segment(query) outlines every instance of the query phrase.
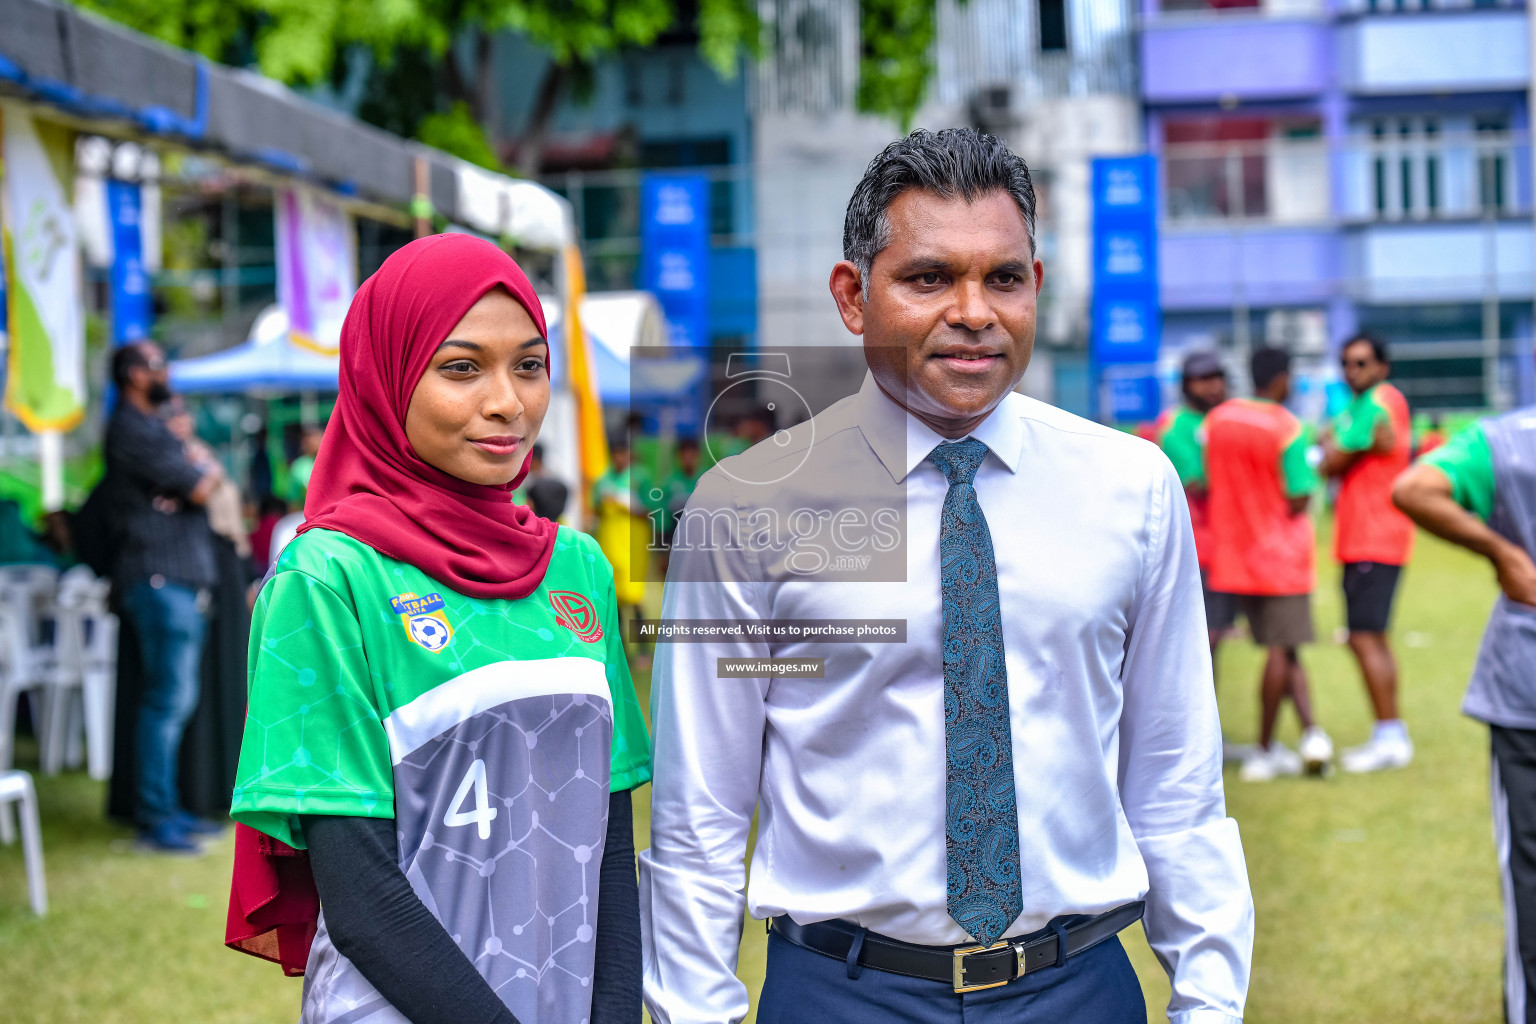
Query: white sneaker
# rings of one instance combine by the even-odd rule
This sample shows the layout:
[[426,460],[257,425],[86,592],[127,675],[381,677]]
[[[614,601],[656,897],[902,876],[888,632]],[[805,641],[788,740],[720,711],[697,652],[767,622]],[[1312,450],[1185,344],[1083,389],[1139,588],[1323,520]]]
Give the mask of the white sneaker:
[[1276,740],[1271,743],[1269,750],[1269,755],[1276,765],[1280,775],[1291,776],[1299,775],[1303,768],[1303,759],[1282,742]]
[[1249,782],[1261,782],[1270,781],[1277,777],[1300,774],[1301,766],[1301,759],[1281,743],[1275,741],[1267,751],[1264,747],[1254,746],[1243,762],[1240,772],[1240,779]]
[[1365,773],[1403,768],[1412,762],[1413,747],[1410,739],[1373,739],[1367,743],[1344,752],[1341,758],[1342,767],[1350,773]]
[[1321,727],[1314,726],[1304,731],[1299,747],[1300,757],[1307,775],[1325,774],[1331,767],[1334,751],[1331,739]]

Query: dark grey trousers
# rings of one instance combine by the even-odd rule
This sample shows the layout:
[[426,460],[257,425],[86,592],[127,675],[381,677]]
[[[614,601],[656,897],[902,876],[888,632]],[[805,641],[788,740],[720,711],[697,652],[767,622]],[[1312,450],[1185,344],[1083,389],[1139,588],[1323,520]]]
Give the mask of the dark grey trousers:
[[1069,959],[1064,965],[1045,968],[1000,987],[958,995],[949,983],[906,977],[865,967],[849,968],[845,963],[796,946],[775,933],[769,937],[766,979],[758,1002],[758,1024],[1050,1024],[1146,1024],[1147,1013],[1139,981],[1118,938],[1113,938]]
[[1490,726],[1492,758],[1492,802],[1495,838],[1500,866],[1506,926],[1504,1010],[1508,1024],[1536,1024],[1536,957],[1536,731]]

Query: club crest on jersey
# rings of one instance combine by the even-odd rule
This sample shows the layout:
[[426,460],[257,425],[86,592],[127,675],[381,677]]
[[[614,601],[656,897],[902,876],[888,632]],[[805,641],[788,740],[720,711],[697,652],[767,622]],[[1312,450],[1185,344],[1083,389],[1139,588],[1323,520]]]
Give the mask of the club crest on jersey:
[[391,603],[394,610],[400,617],[408,638],[425,649],[435,653],[446,647],[453,637],[454,631],[446,616],[443,600],[439,594],[433,593],[420,597],[410,591],[393,598]]
[[594,607],[589,599],[581,594],[569,591],[550,591],[550,599],[558,622],[575,633],[584,642],[592,643],[602,639],[603,632]]

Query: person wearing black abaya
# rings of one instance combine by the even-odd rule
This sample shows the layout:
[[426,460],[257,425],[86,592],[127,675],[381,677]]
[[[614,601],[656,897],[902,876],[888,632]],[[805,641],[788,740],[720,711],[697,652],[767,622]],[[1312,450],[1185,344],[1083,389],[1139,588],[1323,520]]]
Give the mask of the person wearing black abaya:
[[[183,735],[179,767],[179,786],[184,807],[197,817],[223,820],[229,808],[245,712],[247,647],[251,620],[245,592],[250,579],[246,563],[227,539],[215,537],[217,580],[213,588],[201,669],[199,701]],[[108,815],[129,823],[133,822],[137,772],[135,737],[137,709],[143,686],[142,660],[130,617],[120,616],[118,672],[113,771],[108,797]]]

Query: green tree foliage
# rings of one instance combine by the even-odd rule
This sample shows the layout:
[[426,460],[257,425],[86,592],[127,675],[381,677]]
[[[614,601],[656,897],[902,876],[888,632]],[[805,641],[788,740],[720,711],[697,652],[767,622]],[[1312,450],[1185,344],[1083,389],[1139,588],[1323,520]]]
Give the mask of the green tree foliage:
[[739,55],[744,52],[754,57],[761,55],[762,28],[753,0],[699,0],[697,26],[700,54],[723,79],[733,79],[737,71]]
[[419,122],[416,134],[420,141],[435,148],[452,153],[465,160],[493,170],[501,170],[501,162],[487,141],[485,133],[474,118],[466,101],[455,101],[447,112],[434,112],[427,115]]
[[248,46],[253,23],[250,10],[238,0],[74,0],[76,5],[178,47],[194,51],[214,60],[224,62],[240,62],[240,51]]
[[909,130],[911,120],[920,106],[933,71],[932,49],[936,34],[935,14],[936,0],[860,0],[860,23],[861,45],[857,105],[861,111],[891,117],[899,122],[903,131]]
[[440,145],[473,162],[495,164],[494,150],[483,131],[493,82],[490,72],[491,38],[504,30],[522,34],[551,55],[552,65],[530,133],[540,137],[564,89],[597,59],[624,48],[647,46],[678,21],[683,7],[695,15],[701,54],[722,76],[734,76],[741,54],[757,54],[760,25],[753,0],[453,0],[75,0],[81,6],[168,42],[226,62],[251,53],[262,73],[291,84],[320,84],[344,79],[350,51],[365,50],[373,57],[361,115],[384,127]]
[[[648,46],[673,26],[692,28],[702,57],[723,79],[735,76],[742,55],[760,56],[762,31],[755,0],[74,0],[78,5],[170,43],[227,63],[254,63],[264,74],[291,84],[340,84],[354,67],[353,54],[362,51],[370,55],[359,115],[374,124],[433,144],[481,165],[498,166],[499,160],[485,130],[493,81],[490,73],[491,37],[507,31],[523,34],[552,58],[519,149],[518,164],[526,174],[537,172],[542,141],[558,103],[589,78],[594,62],[621,49]],[[936,0],[859,0],[862,49],[857,100],[859,110],[893,118],[906,127],[919,107],[932,72]]]

